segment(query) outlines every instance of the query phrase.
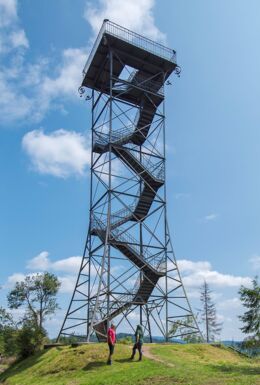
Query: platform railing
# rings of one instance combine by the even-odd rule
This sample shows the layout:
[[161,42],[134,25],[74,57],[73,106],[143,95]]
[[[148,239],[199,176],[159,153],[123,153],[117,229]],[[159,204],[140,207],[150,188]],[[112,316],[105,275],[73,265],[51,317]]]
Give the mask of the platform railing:
[[97,37],[89,56],[84,68],[83,74],[86,74],[89,67],[92,61],[96,51],[102,39],[104,34],[108,34],[119,38],[133,45],[149,52],[153,54],[176,64],[176,52],[173,50],[165,46],[150,39],[130,30],[108,20],[104,20],[104,21]]
[[111,136],[109,133],[104,133],[96,131],[94,134],[94,146],[97,145],[107,145],[109,144],[109,140],[111,139],[111,143],[116,144],[121,144],[128,143],[131,139],[132,136],[134,132],[134,128],[135,128],[133,124],[130,125],[111,132]]
[[135,46],[145,50],[155,55],[163,58],[176,64],[176,52],[173,50],[165,46],[150,39],[130,30],[117,24],[110,21],[105,21],[105,28],[104,32],[121,39]]

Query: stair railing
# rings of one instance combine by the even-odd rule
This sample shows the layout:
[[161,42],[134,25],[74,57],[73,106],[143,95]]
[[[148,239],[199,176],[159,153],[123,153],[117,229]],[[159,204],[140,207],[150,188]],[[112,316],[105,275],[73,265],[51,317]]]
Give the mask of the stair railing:
[[[126,230],[122,235],[122,231],[116,229],[112,229],[111,232],[112,238],[116,241],[122,242],[132,253],[137,255],[139,259],[143,260],[145,264],[151,267],[155,270],[161,272],[165,271],[165,267],[164,262],[165,258],[160,256],[155,256],[149,252],[147,247],[143,249],[142,255],[141,256],[140,248],[136,239],[130,234]],[[93,214],[91,224],[92,231],[94,228],[96,232],[100,234],[102,239],[107,227],[107,222],[102,220]]]

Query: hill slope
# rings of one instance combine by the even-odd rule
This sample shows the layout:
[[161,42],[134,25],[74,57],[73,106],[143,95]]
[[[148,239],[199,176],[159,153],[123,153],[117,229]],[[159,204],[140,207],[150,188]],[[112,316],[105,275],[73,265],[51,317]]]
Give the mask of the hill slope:
[[0,375],[0,382],[9,385],[111,385],[142,385],[146,384],[153,385],[170,385],[174,384],[191,385],[260,385],[260,359],[251,360],[243,357],[225,348],[220,348],[207,345],[162,345],[156,344],[146,345],[146,356],[142,362],[128,361],[132,347],[118,344],[115,352],[113,366],[106,366],[107,350],[106,344],[91,344],[74,348],[70,347],[54,348],[46,351],[12,366],[6,371]]

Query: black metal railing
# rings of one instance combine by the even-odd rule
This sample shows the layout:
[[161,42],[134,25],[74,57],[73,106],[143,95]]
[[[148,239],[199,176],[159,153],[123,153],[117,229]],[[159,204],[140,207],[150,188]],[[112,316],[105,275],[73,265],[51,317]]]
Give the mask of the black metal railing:
[[100,30],[89,56],[83,71],[83,74],[86,74],[89,67],[92,61],[96,51],[104,34],[108,34],[114,36],[131,44],[137,47],[147,51],[153,54],[171,62],[176,63],[176,53],[174,50],[167,47],[150,39],[130,30],[108,20],[105,20]]

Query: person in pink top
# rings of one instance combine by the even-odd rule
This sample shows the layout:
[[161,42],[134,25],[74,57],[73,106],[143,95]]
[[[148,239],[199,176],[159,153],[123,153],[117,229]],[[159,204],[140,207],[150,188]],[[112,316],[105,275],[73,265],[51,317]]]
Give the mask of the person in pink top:
[[110,328],[108,329],[107,336],[107,341],[109,349],[109,354],[107,362],[108,365],[110,365],[112,364],[112,360],[111,358],[114,352],[114,348],[116,341],[116,333],[115,329],[116,329],[114,324],[112,323]]

